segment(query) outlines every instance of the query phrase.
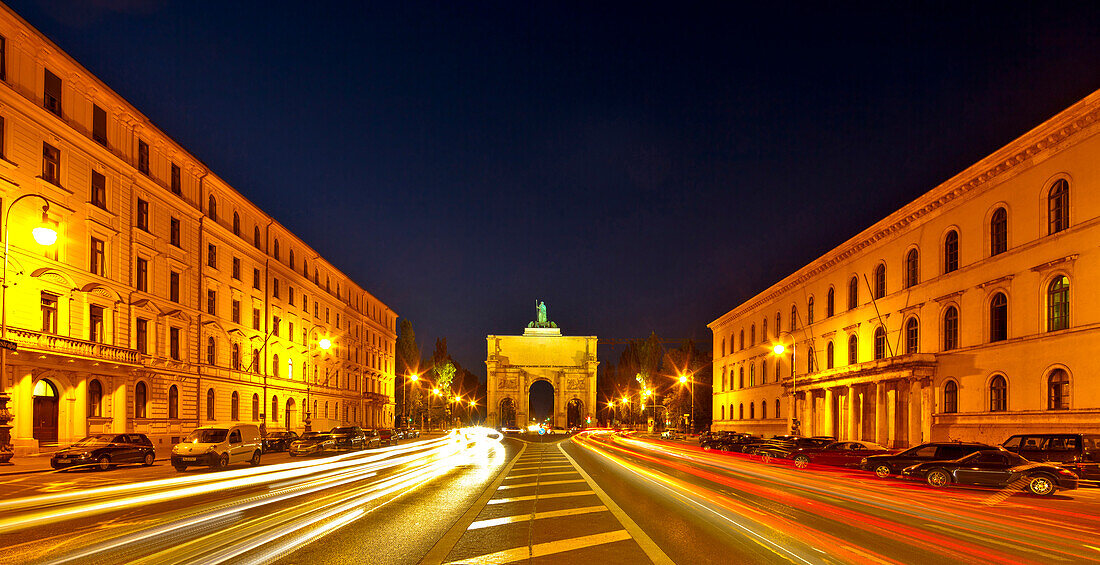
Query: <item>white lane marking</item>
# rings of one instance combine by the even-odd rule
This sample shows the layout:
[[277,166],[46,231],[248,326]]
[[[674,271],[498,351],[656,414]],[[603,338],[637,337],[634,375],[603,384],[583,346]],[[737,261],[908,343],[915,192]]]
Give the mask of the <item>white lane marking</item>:
[[554,481],[539,481],[507,485],[502,485],[498,490],[528,487],[538,485],[540,486],[575,483],[581,483],[585,482],[583,478],[579,479],[574,479]]
[[[607,507],[600,505],[587,507],[575,508],[543,512],[533,514],[534,519],[540,519],[570,516],[582,514],[607,511]],[[477,529],[530,520],[532,515],[526,513],[520,515],[475,521],[469,526],[468,530]]]
[[594,546],[632,539],[630,535],[625,529],[615,531],[533,545],[520,547],[452,562],[470,565],[495,565],[515,562]]
[[551,498],[559,498],[577,496],[581,496],[595,494],[591,489],[584,491],[577,491],[524,496],[508,498],[496,498],[489,500],[487,504],[499,504],[522,501]]
[[509,479],[528,478],[533,477],[553,475],[561,475],[574,474],[576,471],[557,471],[559,472],[541,473],[528,474],[518,475],[511,475],[505,478]]

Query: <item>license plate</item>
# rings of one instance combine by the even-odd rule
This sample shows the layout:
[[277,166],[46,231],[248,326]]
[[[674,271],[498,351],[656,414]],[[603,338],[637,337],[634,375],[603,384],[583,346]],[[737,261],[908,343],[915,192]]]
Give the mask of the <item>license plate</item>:
[[196,461],[196,458],[194,457],[181,457],[182,462],[183,461],[190,462]]

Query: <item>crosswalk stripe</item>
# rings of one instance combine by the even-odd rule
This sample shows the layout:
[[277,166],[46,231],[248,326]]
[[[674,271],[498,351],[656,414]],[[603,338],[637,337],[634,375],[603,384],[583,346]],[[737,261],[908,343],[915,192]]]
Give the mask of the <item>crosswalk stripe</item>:
[[535,486],[537,485],[541,486],[574,483],[582,483],[586,481],[583,478],[579,479],[574,479],[554,481],[545,481],[539,482],[539,481],[507,485],[502,485],[497,489],[500,490]]
[[615,531],[550,542],[515,548],[462,560],[454,563],[460,563],[472,565],[492,565],[510,563],[598,545],[631,539],[630,534],[625,530]]
[[556,471],[558,472],[540,473],[517,475],[509,475],[506,479],[510,479],[525,478],[543,476],[552,475],[556,475],[575,474],[575,471]]
[[524,496],[509,498],[496,498],[489,500],[487,504],[499,504],[539,499],[557,498],[590,495],[595,493],[591,490],[584,491],[575,491],[560,493],[549,493],[545,494]]
[[550,518],[570,516],[589,513],[607,511],[606,506],[600,505],[586,507],[574,508],[536,513],[535,515],[527,514],[475,521],[468,528],[468,530],[486,528],[506,524],[525,521]]

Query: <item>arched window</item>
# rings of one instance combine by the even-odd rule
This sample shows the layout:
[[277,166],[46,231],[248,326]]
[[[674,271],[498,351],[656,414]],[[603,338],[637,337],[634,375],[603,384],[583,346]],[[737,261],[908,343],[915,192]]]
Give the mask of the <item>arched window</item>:
[[293,269],[295,268],[295,257],[293,249],[288,250],[288,263],[290,268]]
[[239,421],[239,395],[237,391],[233,391],[231,395],[231,420],[235,421]]
[[993,342],[1006,340],[1008,323],[1007,317],[1008,313],[1007,304],[1007,298],[1004,293],[998,292],[992,298],[990,302],[990,341]]
[[761,360],[761,380],[762,384],[766,382],[768,374],[767,373],[767,364],[766,360]]
[[949,381],[945,384],[943,393],[944,397],[944,413],[957,413],[958,409],[958,388],[955,381]]
[[234,342],[231,346],[231,363],[232,369],[236,370],[240,370],[240,345]]
[[991,380],[990,389],[990,411],[994,412],[1007,411],[1007,381],[1003,375],[997,375]]
[[259,350],[254,348],[252,351],[252,354],[250,370],[253,372],[258,372],[260,368]]
[[848,310],[855,309],[858,305],[858,276],[854,276],[849,280],[848,291]]
[[750,346],[755,345],[756,333],[756,328],[754,323],[750,328],[750,340],[749,342]]
[[272,377],[280,377],[280,360],[278,354],[274,354],[272,364],[273,364],[272,369]]
[[807,373],[811,373],[815,372],[816,368],[815,358],[816,352],[812,346],[808,348],[807,361],[806,360],[807,368]]
[[280,250],[279,241],[276,237],[273,242],[273,255],[276,260],[280,260]]
[[905,282],[906,288],[912,287],[919,283],[919,251],[915,248],[908,251],[906,258],[906,271]]
[[212,421],[215,419],[215,392],[213,388],[209,388],[206,394],[206,419]]
[[176,385],[171,385],[168,391],[168,419],[179,419],[179,393]]
[[233,217],[233,221],[232,228],[233,234],[239,237],[241,235],[240,228],[240,218],[238,213],[234,211]]
[[875,331],[874,336],[874,359],[879,360],[884,359],[887,355],[886,332],[883,326],[878,326]]
[[994,256],[1002,253],[1007,250],[1007,212],[1005,208],[1000,207],[991,215],[990,226],[990,256]]
[[957,231],[951,229],[947,234],[944,240],[944,273],[949,273],[958,269],[959,237]]
[[774,416],[775,418],[779,418],[781,417],[781,413],[780,408],[781,406],[779,398],[775,400],[774,412]]
[[781,364],[779,360],[777,360],[775,364],[774,375],[774,382],[779,382],[780,380],[780,376]]
[[260,402],[258,394],[254,394],[252,398],[252,421],[259,421],[260,407]]
[[88,416],[95,417],[102,417],[102,400],[103,392],[101,382],[93,378],[89,383],[87,391],[88,401]]
[[729,390],[728,389],[727,370],[724,366],[722,372],[721,391]]
[[814,297],[810,296],[807,301],[807,324],[814,324]]
[[139,382],[135,385],[134,400],[134,418],[147,418],[147,389],[144,382]]
[[789,331],[794,332],[797,328],[797,307],[792,305],[791,309],[791,313],[789,323]]
[[271,401],[271,411],[268,416],[267,421],[273,424],[277,423],[279,419],[279,402],[277,396],[272,396]]
[[919,352],[919,323],[916,317],[910,317],[906,323],[906,354],[914,354]]
[[725,405],[722,405],[721,408],[721,419],[724,420],[726,419],[726,409]]
[[744,331],[742,328],[739,333],[739,347],[738,345],[739,350],[743,350],[745,346]]
[[751,419],[755,419],[755,403],[751,402],[750,403],[749,418]]
[[1068,375],[1064,369],[1057,369],[1052,371],[1048,378],[1048,410],[1068,410],[1070,407],[1070,383]]
[[775,316],[775,337],[779,339],[781,332],[781,315],[778,311]]
[[260,229],[257,224],[254,228],[254,245],[257,249],[261,248],[261,236]]
[[762,340],[768,340],[768,320],[766,316],[762,321],[762,327],[761,334]]
[[827,369],[834,369],[835,348],[834,343],[830,340],[827,344],[826,359],[826,363]]
[[884,297],[886,293],[886,268],[884,264],[879,264],[874,271],[874,296],[876,299],[880,299]]
[[213,194],[210,194],[208,200],[208,217],[212,220],[216,222],[217,220],[217,205],[215,197]]
[[721,350],[721,355],[723,358],[726,354],[726,342],[724,338],[721,341],[721,347],[720,352]]
[[1053,185],[1049,191],[1048,196],[1048,212],[1049,234],[1053,234],[1061,231],[1067,228],[1069,224],[1069,189],[1068,182],[1064,179],[1058,179]]
[[1055,331],[1069,328],[1069,297],[1070,283],[1068,277],[1061,275],[1055,277],[1048,286],[1047,293],[1048,323],[1048,331]]
[[755,364],[750,364],[749,367],[749,386],[756,386],[755,371]]
[[206,357],[207,364],[212,365],[216,365],[216,341],[214,336],[208,337]]
[[958,327],[959,323],[958,316],[958,309],[954,306],[949,306],[946,310],[943,317],[943,347],[944,351],[956,349],[958,346]]
[[743,403],[739,404],[738,419],[744,419],[744,408]]
[[835,313],[835,291],[833,287],[830,287],[827,292],[826,315],[828,317],[832,317]]
[[739,368],[739,372],[738,387],[739,389],[745,387],[744,371],[744,367],[743,366]]
[[767,404],[766,401],[761,401],[761,419],[767,419],[767,407],[766,409]]
[[848,343],[848,364],[856,364],[858,361],[858,337],[854,334],[850,336]]

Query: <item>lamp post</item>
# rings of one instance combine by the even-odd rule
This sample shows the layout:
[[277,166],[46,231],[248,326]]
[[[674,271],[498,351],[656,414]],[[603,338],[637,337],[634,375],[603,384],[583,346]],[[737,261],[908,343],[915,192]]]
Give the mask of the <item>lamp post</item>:
[[0,463],[6,463],[11,459],[13,452],[10,446],[10,435],[8,423],[11,419],[11,415],[7,408],[7,404],[10,398],[3,389],[3,378],[6,374],[6,354],[9,349],[15,350],[16,344],[7,340],[6,329],[6,290],[9,285],[7,277],[7,269],[9,261],[10,241],[9,224],[12,207],[21,200],[28,197],[40,198],[43,202],[41,221],[40,225],[32,229],[32,236],[39,245],[50,246],[56,242],[57,232],[50,226],[48,214],[50,200],[42,195],[32,193],[22,195],[13,200],[6,210],[3,229],[4,251],[2,277],[0,277]]
[[687,374],[681,374],[678,380],[681,385],[688,385],[691,399],[691,404],[689,414],[689,419],[690,433],[695,433],[694,418],[694,381],[690,379]]
[[[307,374],[302,376],[306,383],[306,403],[305,410],[304,431],[311,431],[311,416],[310,391],[311,377]],[[332,347],[332,343],[330,339],[325,336],[317,341],[317,347],[323,351],[327,351]]]
[[419,374],[414,373],[409,375],[406,384],[407,384],[405,393],[403,396],[403,408],[402,413],[404,421],[404,427],[406,428],[410,427],[411,422],[407,413],[408,401],[407,397],[413,383],[419,380]]
[[[781,332],[792,336],[792,340],[790,348],[791,354],[791,373],[792,377],[791,400],[791,406],[789,411],[790,425],[790,434],[795,435],[800,435],[800,422],[795,413],[797,406],[797,397],[796,399],[797,387],[796,350],[794,340],[794,336],[788,332]],[[773,348],[774,355],[782,356],[787,349],[782,343],[778,343]]]
[[[436,387],[437,388],[433,388],[432,393],[433,396],[441,396],[440,388]],[[433,407],[430,399],[429,409],[429,413],[431,413]],[[429,419],[430,421],[431,417],[429,414]]]

